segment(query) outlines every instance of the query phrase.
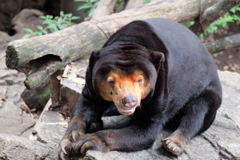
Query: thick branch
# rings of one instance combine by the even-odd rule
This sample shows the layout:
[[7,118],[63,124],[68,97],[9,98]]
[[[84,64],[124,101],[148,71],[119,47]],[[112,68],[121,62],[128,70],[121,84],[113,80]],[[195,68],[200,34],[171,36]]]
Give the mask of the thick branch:
[[92,17],[92,19],[96,19],[100,17],[112,14],[114,11],[114,7],[117,1],[118,0],[101,0],[99,3],[97,8],[94,13]]
[[129,9],[134,8],[143,4],[143,0],[129,0],[127,4],[125,9]]
[[[91,53],[92,50],[99,49],[107,39],[111,35],[119,28],[134,20],[138,20],[150,18],[156,18],[160,17],[170,19],[179,22],[184,22],[195,19],[199,14],[199,0],[171,0],[173,1],[156,0],[156,1],[140,7],[127,10],[108,16],[101,17],[96,20],[87,21],[75,26],[50,34],[29,39],[13,41],[9,45],[6,52],[7,52],[6,63],[9,68],[16,69],[28,75],[28,77],[25,83],[28,88],[34,88],[62,67],[69,63],[86,55]],[[206,5],[208,7],[214,4],[216,0],[202,0],[202,5]],[[50,64],[45,64],[45,61],[37,61],[40,59],[49,59],[49,56],[55,60]],[[36,62],[41,62],[36,65]]]
[[197,20],[195,23],[190,29],[198,35],[200,35],[207,27],[208,26],[217,19],[222,16],[227,12],[233,7],[236,5],[238,0],[230,0],[232,1],[226,0],[219,0],[219,1],[210,7],[204,10],[204,4],[201,4],[201,12],[203,12],[202,15],[198,16],[201,18],[197,18]]
[[209,42],[204,44],[206,48],[207,48],[210,53],[214,53],[224,50],[231,48],[238,47],[240,47],[240,34],[236,34],[234,35],[220,39],[217,40],[213,42]]
[[237,4],[236,2],[232,1],[229,2],[229,0],[221,0],[217,2],[217,3],[210,7],[205,10],[201,17],[201,22],[203,26],[204,24],[204,29],[214,21],[225,14],[227,12],[233,7]]

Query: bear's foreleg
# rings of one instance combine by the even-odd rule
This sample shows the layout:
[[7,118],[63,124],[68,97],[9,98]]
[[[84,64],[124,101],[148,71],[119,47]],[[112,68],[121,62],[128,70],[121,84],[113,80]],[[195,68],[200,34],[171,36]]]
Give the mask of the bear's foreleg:
[[112,129],[99,131],[95,133],[81,135],[78,139],[78,140],[72,143],[72,149],[76,155],[77,154],[85,155],[86,151],[89,150],[96,150],[105,152],[114,150],[119,151],[124,151],[128,152],[132,151],[136,151],[144,149],[151,147],[158,134],[159,130],[159,125],[155,124],[149,124],[148,127],[144,127],[136,125],[125,127],[127,128],[116,129]]

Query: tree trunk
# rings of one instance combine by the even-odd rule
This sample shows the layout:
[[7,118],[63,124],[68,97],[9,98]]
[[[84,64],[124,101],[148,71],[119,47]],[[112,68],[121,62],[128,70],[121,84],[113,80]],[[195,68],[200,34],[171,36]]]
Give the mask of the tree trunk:
[[155,18],[159,17],[166,18],[182,23],[195,19],[199,16],[200,6],[207,8],[214,4],[219,0],[202,0],[200,5],[199,0],[173,0],[171,1],[157,0],[141,7],[126,10],[109,16],[105,16],[94,20],[87,21],[75,26],[50,34],[38,37],[34,37],[30,39],[20,40],[14,41],[9,44],[7,51],[6,63],[9,68],[16,69],[26,74],[27,78],[25,84],[27,88],[34,88],[40,84],[51,75],[64,66],[73,61],[91,53],[92,50],[99,49],[110,36],[119,28],[134,20],[138,20],[150,18]]

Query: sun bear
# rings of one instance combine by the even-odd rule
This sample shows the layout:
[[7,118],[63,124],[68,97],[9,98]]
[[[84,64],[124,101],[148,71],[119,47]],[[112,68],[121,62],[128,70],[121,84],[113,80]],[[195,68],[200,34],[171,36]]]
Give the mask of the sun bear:
[[[96,150],[104,152],[113,151],[123,151],[127,152],[143,150],[151,147],[157,136],[165,125],[176,126],[175,130],[166,138],[162,140],[163,147],[174,155],[179,156],[182,154],[185,146],[190,139],[208,129],[215,119],[216,113],[221,103],[222,90],[215,64],[211,56],[197,36],[184,26],[170,20],[158,18],[144,20],[134,21],[121,28],[108,39],[101,49],[92,52],[86,74],[86,83],[72,116],[67,130],[60,144],[60,150],[59,155],[60,159],[67,159],[72,156],[77,155],[84,155],[87,150]],[[118,113],[125,115],[132,115],[129,126],[118,129],[103,129],[103,123],[101,118],[106,112],[115,114],[114,110],[109,112],[109,108],[115,108]]]

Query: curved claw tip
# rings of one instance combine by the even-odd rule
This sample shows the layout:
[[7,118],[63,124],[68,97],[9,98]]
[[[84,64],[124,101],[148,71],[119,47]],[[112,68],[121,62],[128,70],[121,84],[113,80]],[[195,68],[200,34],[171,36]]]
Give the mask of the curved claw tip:
[[60,152],[59,155],[60,160],[66,160],[64,156],[64,153],[62,152]]
[[67,139],[63,139],[60,144],[61,149],[65,155],[66,153],[67,155],[67,150],[66,152],[65,148],[69,142],[69,140]]
[[73,131],[72,133],[72,137],[75,142],[77,139],[78,139],[80,135],[78,131]]

